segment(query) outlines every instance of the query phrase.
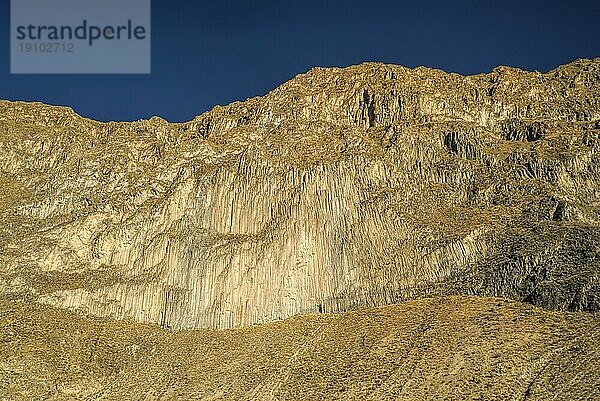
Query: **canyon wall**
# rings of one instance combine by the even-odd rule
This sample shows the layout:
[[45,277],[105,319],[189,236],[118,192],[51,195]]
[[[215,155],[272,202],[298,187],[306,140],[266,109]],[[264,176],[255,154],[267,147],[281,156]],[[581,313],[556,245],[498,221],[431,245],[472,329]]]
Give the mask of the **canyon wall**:
[[80,117],[70,109],[34,103],[0,101],[0,293],[3,298],[43,303],[89,315],[154,323],[173,330],[203,327],[221,328],[247,326],[309,312],[336,312],[436,295],[484,295],[510,298],[553,309],[596,311],[600,305],[600,59],[574,61],[544,74],[500,66],[487,74],[464,76],[421,67],[415,69],[372,63],[344,68],[314,68],[261,97],[218,107],[186,123],[169,123],[157,117],[132,123],[99,122]]

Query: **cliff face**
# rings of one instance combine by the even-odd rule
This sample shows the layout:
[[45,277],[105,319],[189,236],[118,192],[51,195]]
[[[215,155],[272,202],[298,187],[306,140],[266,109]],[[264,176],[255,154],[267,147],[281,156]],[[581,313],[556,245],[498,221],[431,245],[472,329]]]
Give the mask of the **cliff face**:
[[0,201],[0,289],[2,297],[43,303],[92,315],[156,323],[172,329],[245,326],[307,312],[335,312],[433,295],[466,294],[502,296],[554,309],[599,310],[600,290],[600,59],[577,61],[544,74],[500,67],[488,74],[465,77],[436,70],[369,63],[341,69],[312,69],[264,96],[211,110],[189,122],[174,125],[158,118],[130,123],[101,123],[82,118],[69,109],[38,104],[0,102],[0,185],[4,194]]

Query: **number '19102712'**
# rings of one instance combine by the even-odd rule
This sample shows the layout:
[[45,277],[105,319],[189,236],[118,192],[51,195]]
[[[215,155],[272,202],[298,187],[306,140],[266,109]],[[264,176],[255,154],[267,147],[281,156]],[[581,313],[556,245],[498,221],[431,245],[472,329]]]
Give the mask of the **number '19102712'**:
[[46,43],[43,42],[39,43],[35,43],[28,42],[24,43],[19,43],[21,53],[71,53],[75,51],[74,43],[54,43],[50,42]]

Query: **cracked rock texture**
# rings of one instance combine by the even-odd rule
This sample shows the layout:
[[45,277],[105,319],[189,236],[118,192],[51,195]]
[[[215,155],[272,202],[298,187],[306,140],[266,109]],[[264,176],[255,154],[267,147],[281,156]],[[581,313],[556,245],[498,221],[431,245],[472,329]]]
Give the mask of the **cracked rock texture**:
[[86,315],[158,324],[170,329],[242,327],[309,312],[337,312],[431,296],[460,294],[504,297],[558,310],[596,311],[600,305],[600,59],[574,61],[544,74],[500,66],[487,74],[464,76],[421,67],[415,69],[372,63],[344,68],[316,68],[291,80],[266,95],[211,110],[186,123],[169,123],[159,118],[128,123],[97,122],[79,116],[70,109],[34,103],[0,101],[0,297],[64,308]]

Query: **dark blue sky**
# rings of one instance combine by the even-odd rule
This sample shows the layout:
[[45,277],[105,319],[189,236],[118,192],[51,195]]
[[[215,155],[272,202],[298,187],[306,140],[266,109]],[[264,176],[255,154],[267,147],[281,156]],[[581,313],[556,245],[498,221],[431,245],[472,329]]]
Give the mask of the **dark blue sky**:
[[465,1],[461,2],[433,1],[316,1],[312,0],[208,1],[192,0],[152,1],[152,75],[11,75],[9,59],[9,0],[2,0],[0,11],[0,99],[31,100],[74,107],[79,114],[99,120],[133,120],[158,115],[170,121],[188,120],[217,104],[224,104],[263,94],[296,75],[314,66],[345,66],[372,60],[412,67],[422,65],[465,74],[487,72],[499,64],[544,71],[577,58],[600,56],[600,1]]

